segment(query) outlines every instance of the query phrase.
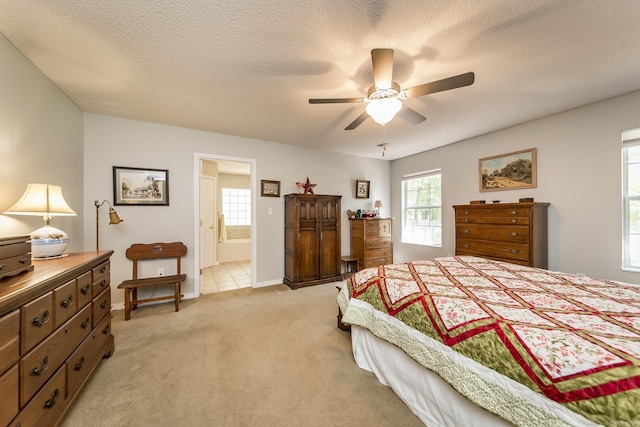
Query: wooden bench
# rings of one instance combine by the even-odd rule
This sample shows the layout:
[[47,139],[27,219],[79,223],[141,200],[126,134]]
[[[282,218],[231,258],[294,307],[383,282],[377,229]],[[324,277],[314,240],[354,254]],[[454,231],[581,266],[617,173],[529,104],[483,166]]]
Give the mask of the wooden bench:
[[[124,290],[125,320],[129,320],[131,311],[137,309],[138,305],[144,303],[171,299],[175,300],[175,312],[179,311],[179,305],[180,301],[183,296],[180,289],[181,285],[186,279],[186,274],[181,274],[181,258],[185,256],[187,252],[187,247],[181,242],[175,242],[171,243],[161,243],[145,244],[137,243],[130,246],[126,251],[126,257],[133,262],[133,270],[132,279],[124,281],[117,287]],[[138,262],[144,260],[152,260],[165,259],[167,258],[175,258],[177,265],[176,274],[172,275],[153,277],[139,278]],[[159,286],[162,285],[170,285],[175,289],[172,295],[142,299],[138,299],[138,288],[150,286]]]

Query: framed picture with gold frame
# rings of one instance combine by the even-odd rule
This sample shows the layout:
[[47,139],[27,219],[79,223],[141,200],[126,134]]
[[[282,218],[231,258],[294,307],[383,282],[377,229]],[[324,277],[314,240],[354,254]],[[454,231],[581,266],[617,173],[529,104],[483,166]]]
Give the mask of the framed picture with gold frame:
[[366,180],[356,180],[356,198],[363,199],[367,199],[369,198],[370,190],[370,181]]
[[480,191],[485,192],[520,189],[533,188],[537,187],[536,164],[536,148],[523,150],[480,159],[479,160],[479,177]]

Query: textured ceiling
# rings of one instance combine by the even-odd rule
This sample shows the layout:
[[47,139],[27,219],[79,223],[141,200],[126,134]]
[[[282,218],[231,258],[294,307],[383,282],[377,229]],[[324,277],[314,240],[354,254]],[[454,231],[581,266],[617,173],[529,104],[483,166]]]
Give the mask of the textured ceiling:
[[[381,157],[380,143],[389,143],[385,159],[402,157],[499,129],[640,89],[640,24],[640,2],[634,0],[443,1],[307,0],[120,0],[0,0],[0,31],[84,111],[370,157]],[[342,130],[365,110],[362,104],[309,105],[308,98],[362,97],[372,83],[370,49],[391,48],[395,50],[394,79],[404,88],[471,71],[477,76],[472,86],[411,99],[404,102],[429,119],[415,126],[398,117],[384,127],[369,119],[353,131]]]

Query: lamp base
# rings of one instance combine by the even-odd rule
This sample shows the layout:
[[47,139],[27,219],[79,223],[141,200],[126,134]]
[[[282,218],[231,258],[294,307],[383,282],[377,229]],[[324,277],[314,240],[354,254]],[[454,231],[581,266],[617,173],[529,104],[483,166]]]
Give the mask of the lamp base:
[[45,226],[32,232],[31,235],[32,258],[37,259],[47,259],[60,257],[66,249],[69,243],[68,235],[62,230],[46,225]]

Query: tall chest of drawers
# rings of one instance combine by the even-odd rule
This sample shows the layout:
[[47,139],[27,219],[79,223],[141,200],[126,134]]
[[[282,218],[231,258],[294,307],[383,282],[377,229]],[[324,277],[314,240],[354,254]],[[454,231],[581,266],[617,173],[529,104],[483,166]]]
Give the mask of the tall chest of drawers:
[[355,258],[359,258],[359,264],[361,269],[387,264],[393,263],[392,235],[391,226],[392,219],[388,218],[352,218],[350,221],[351,243],[351,256]]
[[110,258],[112,251],[77,253],[55,260],[34,261],[34,270],[20,275],[0,280],[0,397],[0,426],[52,426],[58,423],[84,384],[103,357],[109,357],[114,350],[114,338],[111,332]]
[[521,202],[517,203],[466,205],[453,206],[455,211],[456,235],[456,255],[472,255],[534,267],[548,268],[547,217],[548,203]]

